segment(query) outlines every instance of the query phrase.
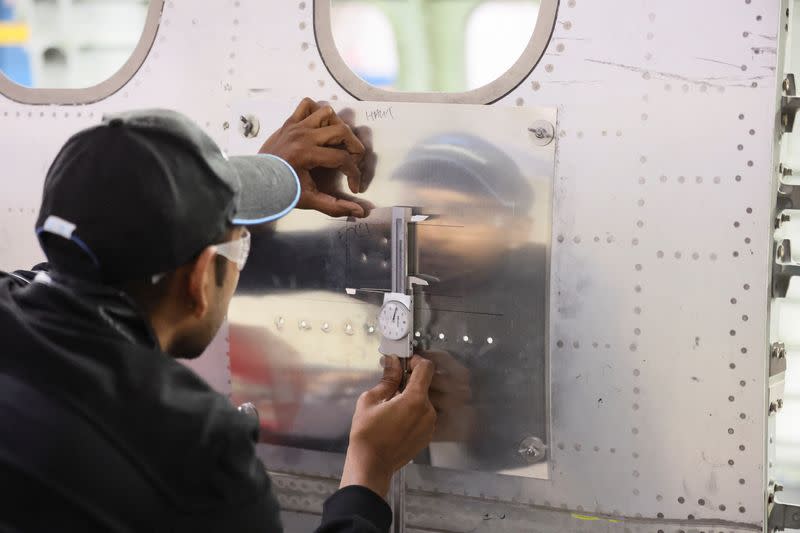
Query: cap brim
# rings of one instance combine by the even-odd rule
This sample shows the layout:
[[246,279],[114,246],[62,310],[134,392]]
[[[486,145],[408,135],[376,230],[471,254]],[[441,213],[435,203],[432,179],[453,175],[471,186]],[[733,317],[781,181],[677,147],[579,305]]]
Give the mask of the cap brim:
[[241,185],[236,212],[231,222],[236,225],[247,225],[260,224],[274,221],[288,214],[298,203],[301,190],[299,178],[293,168],[285,160],[270,154],[260,154],[253,156],[235,156],[229,158],[229,162],[237,172]]

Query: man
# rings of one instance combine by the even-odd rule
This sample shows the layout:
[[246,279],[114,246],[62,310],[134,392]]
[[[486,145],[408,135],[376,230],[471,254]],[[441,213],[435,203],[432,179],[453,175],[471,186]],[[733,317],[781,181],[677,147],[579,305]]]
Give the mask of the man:
[[[36,230],[49,265],[0,277],[0,531],[281,531],[276,499],[254,449],[255,421],[241,414],[194,373],[173,359],[198,357],[218,331],[249,252],[248,226],[275,221],[296,206],[338,215],[365,216],[364,204],[338,191],[330,172],[317,173],[319,167],[344,171],[353,193],[361,191],[359,163],[365,148],[331,110],[305,99],[284,125],[261,148],[266,155],[227,158],[204,132],[182,115],[165,111],[136,112],[106,117],[101,125],[78,133],[67,142],[48,171]],[[384,501],[392,474],[426,446],[434,430],[435,412],[427,397],[434,367],[416,356],[405,391],[397,393],[402,374],[397,360],[386,360],[382,382],[361,396],[355,412],[340,490],[326,502],[320,532],[387,532],[392,515]]]

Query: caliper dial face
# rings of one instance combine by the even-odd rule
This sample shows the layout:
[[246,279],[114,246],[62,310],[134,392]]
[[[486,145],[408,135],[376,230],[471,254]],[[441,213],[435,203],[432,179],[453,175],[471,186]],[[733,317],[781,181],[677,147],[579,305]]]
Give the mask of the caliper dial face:
[[403,303],[396,301],[388,301],[382,307],[378,319],[378,324],[382,335],[389,340],[400,340],[409,334],[410,327],[410,311]]

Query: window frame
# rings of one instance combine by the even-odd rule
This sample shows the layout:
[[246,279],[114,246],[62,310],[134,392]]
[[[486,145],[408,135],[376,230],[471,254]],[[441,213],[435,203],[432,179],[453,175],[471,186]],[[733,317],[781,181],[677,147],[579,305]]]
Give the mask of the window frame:
[[520,85],[536,67],[544,55],[555,28],[560,0],[541,0],[537,21],[528,44],[520,56],[510,68],[494,81],[475,89],[459,92],[412,92],[390,91],[372,86],[357,76],[343,59],[335,44],[331,22],[331,0],[313,0],[314,10],[313,16],[315,40],[323,63],[332,77],[343,90],[358,100],[474,104],[491,104],[505,97]]
[[154,43],[157,35],[164,6],[166,0],[150,0],[142,33],[130,56],[122,66],[107,79],[97,84],[83,88],[38,88],[22,86],[10,80],[4,73],[0,71],[0,95],[11,100],[22,104],[39,105],[73,105],[94,103],[109,97],[124,87],[134,76],[143,65]]

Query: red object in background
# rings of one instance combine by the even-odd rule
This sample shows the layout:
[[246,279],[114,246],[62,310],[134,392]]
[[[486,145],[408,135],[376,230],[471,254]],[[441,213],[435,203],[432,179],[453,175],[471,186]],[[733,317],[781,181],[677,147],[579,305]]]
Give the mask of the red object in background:
[[249,402],[253,403],[258,411],[262,435],[266,432],[277,434],[290,432],[301,406],[306,384],[304,375],[296,362],[298,355],[290,346],[264,328],[231,324],[229,328],[229,352],[232,392],[231,398],[234,405]]

